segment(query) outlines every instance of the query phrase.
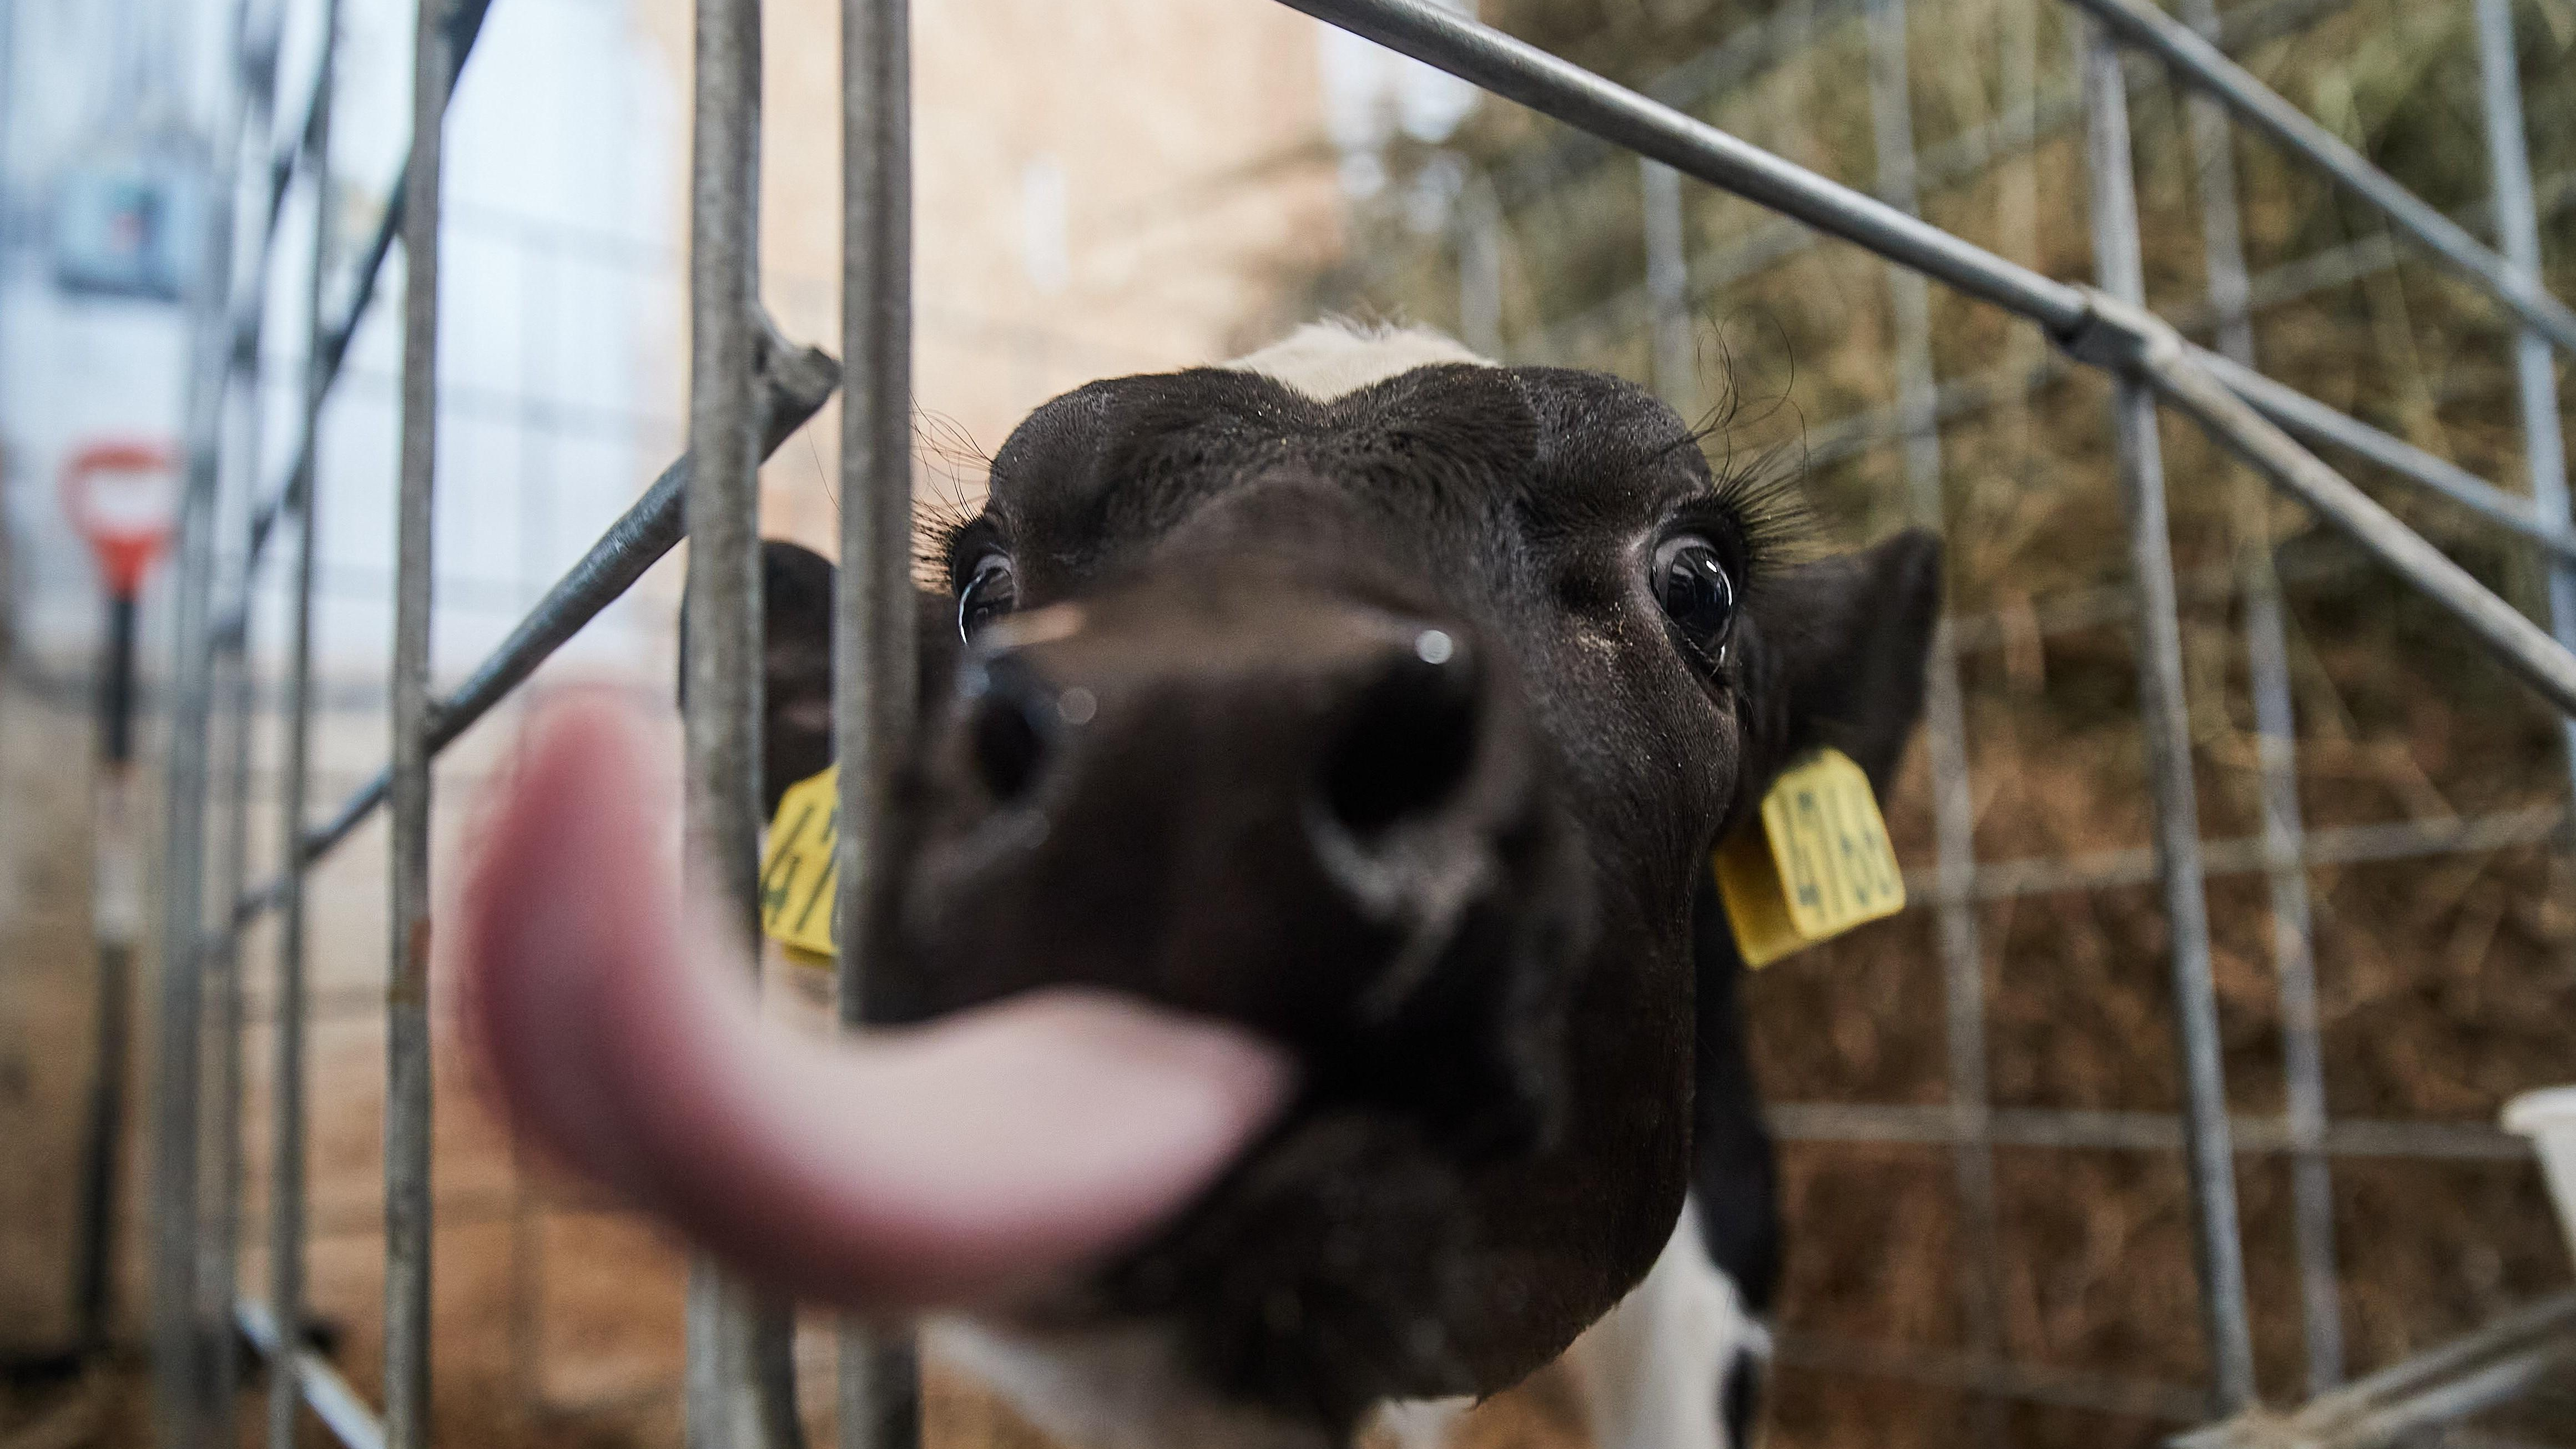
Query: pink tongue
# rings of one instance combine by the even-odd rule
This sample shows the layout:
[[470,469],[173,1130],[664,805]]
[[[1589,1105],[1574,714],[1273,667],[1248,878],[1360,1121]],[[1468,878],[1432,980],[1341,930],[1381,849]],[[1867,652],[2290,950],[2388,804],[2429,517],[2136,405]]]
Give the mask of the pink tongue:
[[659,849],[670,815],[653,790],[640,726],[606,698],[575,697],[545,709],[479,843],[452,940],[468,1023],[513,1123],[757,1280],[801,1298],[869,1311],[988,1302],[1060,1278],[1140,1240],[1199,1194],[1276,1114],[1292,1088],[1293,1069],[1278,1050],[1229,1027],[1099,992],[1038,992],[917,1028],[832,1043],[760,1021],[743,955],[678,906],[679,890]]

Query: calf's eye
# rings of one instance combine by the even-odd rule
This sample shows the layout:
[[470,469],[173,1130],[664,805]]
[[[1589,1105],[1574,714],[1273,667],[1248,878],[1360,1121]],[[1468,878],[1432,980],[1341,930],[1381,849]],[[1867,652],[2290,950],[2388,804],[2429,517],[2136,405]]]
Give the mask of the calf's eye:
[[1652,585],[1661,607],[1685,636],[1712,664],[1718,661],[1732,632],[1738,610],[1736,585],[1719,550],[1700,534],[1678,534],[1658,544],[1653,557]]
[[961,639],[971,642],[977,633],[993,619],[1012,610],[1016,605],[1016,575],[1010,560],[1001,554],[987,554],[978,560],[959,595],[958,610],[958,627]]

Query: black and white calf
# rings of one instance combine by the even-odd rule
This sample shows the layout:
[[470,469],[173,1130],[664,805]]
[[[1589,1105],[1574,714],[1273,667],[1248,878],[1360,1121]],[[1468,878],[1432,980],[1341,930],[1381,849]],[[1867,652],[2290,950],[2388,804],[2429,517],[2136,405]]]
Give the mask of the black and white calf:
[[[1911,533],[1845,558],[1791,560],[1766,489],[1712,473],[1694,432],[1642,390],[1595,372],[1491,366],[1432,334],[1315,327],[1228,367],[1097,382],[1038,409],[994,458],[987,509],[940,541],[947,589],[922,596],[923,743],[902,777],[887,892],[867,904],[891,946],[868,970],[865,1013],[885,1030],[833,1047],[768,1029],[700,957],[736,957],[657,896],[632,734],[593,703],[542,726],[476,870],[458,946],[493,1075],[520,1124],[765,1283],[865,1310],[925,1316],[933,1344],[1065,1439],[1092,1446],[1335,1446],[1377,1415],[1408,1444],[1433,1445],[1456,1410],[1565,1355],[1607,1449],[1741,1444],[1757,1397],[1778,1248],[1772,1168],[1737,1020],[1738,959],[1707,862],[1787,760],[1831,743],[1884,783],[1915,720],[1939,585],[1934,541]],[[828,759],[827,565],[774,545],[768,581],[770,794]]]

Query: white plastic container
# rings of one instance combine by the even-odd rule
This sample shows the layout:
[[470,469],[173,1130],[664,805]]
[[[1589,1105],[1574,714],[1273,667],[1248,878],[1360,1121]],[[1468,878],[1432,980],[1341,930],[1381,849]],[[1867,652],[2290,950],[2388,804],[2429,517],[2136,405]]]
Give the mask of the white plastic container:
[[2576,1086],[2565,1086],[2526,1093],[2508,1102],[2501,1115],[2505,1129],[2534,1140],[2571,1254],[2576,1256]]

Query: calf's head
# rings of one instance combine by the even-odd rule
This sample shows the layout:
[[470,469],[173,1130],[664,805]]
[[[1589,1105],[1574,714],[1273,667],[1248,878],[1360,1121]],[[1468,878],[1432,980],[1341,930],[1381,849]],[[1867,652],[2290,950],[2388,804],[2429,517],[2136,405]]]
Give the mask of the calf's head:
[[[988,506],[939,543],[945,588],[921,596],[922,730],[901,776],[875,917],[887,952],[867,966],[864,1014],[887,1027],[940,1022],[1044,988],[1086,987],[1238,1029],[1292,1065],[1295,1087],[1275,1114],[1245,1120],[1219,1171],[1092,1260],[975,1305],[984,1318],[1027,1338],[1164,1328],[1198,1380],[1226,1399],[1333,1430],[1384,1398],[1494,1391],[1550,1358],[1642,1276],[1673,1227],[1691,1157],[1696,913],[1714,909],[1706,859],[1786,760],[1813,743],[1836,744],[1884,780],[1915,714],[1938,582],[1932,542],[1908,534],[1861,555],[1798,564],[1780,547],[1776,498],[1712,471],[1691,428],[1643,391],[1596,372],[1486,366],[1419,335],[1373,338],[1317,330],[1233,367],[1098,382],[1041,407],[994,457]],[[769,794],[828,758],[826,566],[773,544],[769,588]],[[781,1278],[803,1271],[775,1246],[741,1254]],[[828,1134],[822,1117],[763,1130]]]

